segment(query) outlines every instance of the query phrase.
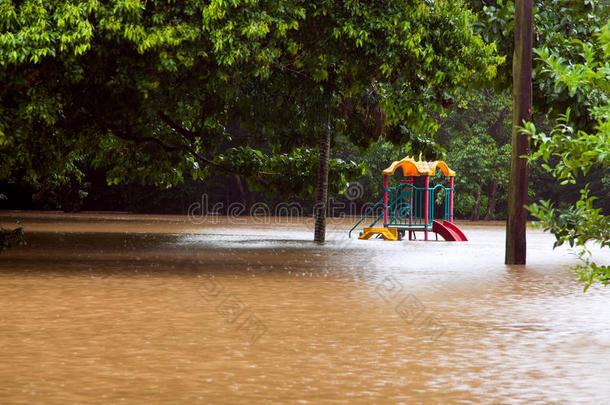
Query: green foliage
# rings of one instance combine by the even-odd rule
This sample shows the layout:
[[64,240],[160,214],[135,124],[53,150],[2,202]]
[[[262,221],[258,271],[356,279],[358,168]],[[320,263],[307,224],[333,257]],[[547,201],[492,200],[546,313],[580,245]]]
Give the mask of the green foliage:
[[[389,166],[394,161],[399,160],[405,157],[414,155],[413,149],[409,146],[398,147],[385,140],[381,140],[374,144],[357,158],[365,164],[365,172],[357,180],[362,186],[362,193],[361,200],[369,202],[376,202],[383,194],[383,178],[381,172]],[[401,176],[397,174],[396,177]]]
[[593,203],[597,198],[589,195],[589,191],[586,187],[582,192],[582,196],[575,206],[565,209],[557,209],[548,201],[544,201],[528,206],[528,210],[540,221],[538,225],[555,236],[556,240],[553,247],[560,246],[567,242],[570,247],[578,246],[583,248],[578,252],[578,256],[585,264],[574,267],[580,276],[580,281],[585,282],[585,290],[594,282],[600,282],[606,286],[610,281],[610,265],[598,265],[592,261],[590,252],[586,247],[586,243],[590,241],[597,243],[601,248],[610,247],[610,218],[600,213],[601,209],[593,207]]
[[585,283],[584,291],[586,291],[591,284],[598,282],[603,285],[607,285],[610,281],[610,266],[606,265],[597,265],[591,258],[591,253],[585,248],[578,252],[579,258],[583,263],[575,266],[574,269],[579,276],[579,281]]
[[593,203],[597,198],[589,195],[589,191],[586,187],[581,193],[582,197],[575,206],[567,209],[557,209],[548,201],[542,201],[538,204],[534,204],[529,207],[531,213],[541,221],[541,225],[545,230],[550,232],[555,236],[556,240],[554,244],[554,248],[562,245],[567,242],[570,247],[579,246],[583,246],[589,241],[598,241],[601,247],[606,247],[610,246],[610,219],[606,216],[600,214],[600,208],[594,208]]
[[[544,51],[539,53],[541,60],[554,75],[558,83],[563,83],[571,93],[583,88],[592,95],[591,100],[598,104],[588,106],[588,114],[598,122],[594,133],[589,133],[581,129],[577,131],[572,124],[570,110],[560,118],[558,123],[547,136],[544,132],[538,132],[534,124],[526,122],[524,130],[534,141],[538,149],[532,155],[531,160],[542,159],[542,167],[563,184],[574,183],[578,173],[587,174],[592,168],[599,167],[607,169],[610,163],[610,23],[606,23],[598,36],[598,49],[580,42],[580,57],[586,60],[584,64],[572,63],[568,66],[557,56]],[[572,246],[579,246],[583,249],[579,255],[586,265],[577,267],[587,288],[593,281],[600,281],[604,284],[608,283],[609,266],[599,266],[586,257],[587,252],[585,244],[589,241],[599,244],[602,248],[610,246],[610,222],[593,203],[596,198],[589,195],[589,188],[585,187],[581,192],[581,198],[572,209],[555,209],[548,201],[530,206],[529,211],[541,221],[541,226],[554,233],[557,246],[567,241]]]
[[[307,148],[295,148],[290,153],[274,154],[265,154],[248,146],[230,148],[223,156],[219,156],[216,161],[236,172],[243,173],[259,173],[260,182],[254,184],[254,190],[267,192],[268,199],[272,197],[280,189],[283,196],[309,198],[313,193],[317,173],[318,155],[316,150]],[[330,193],[338,194],[349,178],[355,178],[362,174],[363,166],[351,161],[345,161],[339,158],[330,160],[329,181],[331,186]],[[273,187],[269,187],[266,183],[269,177],[273,177]]]
[[[570,109],[558,119],[558,123],[553,129],[549,136],[542,132],[538,132],[534,124],[526,123],[524,129],[537,144],[538,150],[534,153],[533,158],[543,158],[542,168],[553,175],[562,184],[575,183],[577,174],[581,173],[586,175],[590,169],[596,166],[608,166],[610,161],[610,131],[608,131],[607,118],[601,118],[597,133],[590,134],[581,130],[576,131],[570,124]],[[551,157],[559,157],[558,164],[551,166]]]
[[473,92],[465,102],[441,119],[442,125],[437,137],[438,141],[447,149],[446,160],[450,167],[456,171],[455,184],[455,214],[462,217],[469,216],[473,219],[486,215],[486,210],[490,210],[489,220],[494,216],[495,206],[487,207],[489,200],[495,201],[505,199],[505,193],[508,183],[508,164],[510,157],[510,135],[511,101],[509,95],[505,92],[495,94],[487,90]]
[[[85,167],[107,168],[109,185],[138,181],[158,187],[171,187],[181,183],[185,176],[202,179],[213,171],[238,172],[269,190],[304,196],[311,190],[311,160],[322,126],[330,122],[335,134],[342,134],[362,149],[376,141],[382,132],[394,143],[416,142],[434,148],[429,141],[438,124],[428,113],[461,96],[465,89],[491,79],[502,59],[471,30],[474,15],[463,7],[462,1],[352,2],[294,0],[283,2],[238,0],[182,1],[91,0],[69,1],[0,1],[0,179],[15,179],[41,185],[56,184],[60,188],[81,177]],[[341,174],[331,174],[332,186],[338,190],[354,167],[337,160],[332,163]],[[291,171],[307,175],[286,177],[274,173]]]
[[[586,55],[581,52],[583,43],[587,43],[595,49],[594,38],[598,31],[610,18],[610,8],[607,0],[589,0],[576,2],[568,0],[534,0],[534,40],[533,47],[538,54],[555,55],[560,63],[569,59],[572,63],[585,63]],[[538,60],[533,64],[533,113],[537,120],[548,114],[553,118],[562,113],[571,105],[575,124],[578,128],[589,130],[595,125],[595,120],[591,120],[587,110],[596,95],[591,95],[585,87],[569,89],[565,82],[557,83],[553,74],[547,67],[545,62]],[[495,42],[501,55],[512,57],[514,44],[513,30],[514,22],[514,0],[470,0],[469,3],[478,16],[475,29],[487,43]],[[511,88],[512,64],[502,64],[494,82],[496,89]]]
[[[31,182],[64,183],[72,176],[80,177],[82,165],[90,162],[96,167],[116,165],[109,173],[108,183],[114,184],[136,180],[161,187],[179,184],[186,172],[201,178],[208,173],[203,169],[220,144],[230,139],[226,127],[242,73],[246,80],[253,71],[270,70],[268,57],[273,39],[255,40],[257,30],[266,25],[297,28],[300,12],[295,9],[268,5],[268,10],[261,10],[250,3],[233,3],[228,25],[216,25],[218,7],[228,7],[224,1],[205,4],[197,1],[175,2],[156,1],[150,2],[126,1],[101,2],[27,1],[22,3],[3,2],[2,24],[5,28],[0,35],[0,71],[2,106],[0,113],[0,151],[3,161],[1,177],[18,176]],[[10,172],[20,168],[26,169],[25,173]]]

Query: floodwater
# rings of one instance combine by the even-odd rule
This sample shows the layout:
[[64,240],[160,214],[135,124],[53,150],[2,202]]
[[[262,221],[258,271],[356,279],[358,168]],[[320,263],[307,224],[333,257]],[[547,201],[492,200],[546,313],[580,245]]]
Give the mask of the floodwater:
[[[352,220],[330,220],[328,242],[322,246],[311,243],[311,219],[290,221],[271,218],[208,218],[204,223],[190,223],[186,217],[115,214],[70,215],[0,212],[0,223],[9,226],[12,218],[22,218],[29,244],[0,254],[0,404],[128,403],[536,403],[606,403],[610,397],[610,290],[595,285],[586,292],[566,266],[577,262],[565,249],[552,250],[552,237],[537,230],[528,230],[528,266],[503,265],[504,225],[459,223],[471,242],[411,241],[395,242],[350,240],[345,237]],[[596,253],[601,264],[610,262],[608,251]]]

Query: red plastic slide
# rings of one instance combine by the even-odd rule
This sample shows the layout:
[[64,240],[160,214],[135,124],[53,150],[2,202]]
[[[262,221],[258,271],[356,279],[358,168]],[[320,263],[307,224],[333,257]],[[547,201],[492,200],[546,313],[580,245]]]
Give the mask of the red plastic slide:
[[444,220],[442,224],[435,220],[433,223],[433,227],[432,231],[439,234],[447,241],[466,241],[468,240],[462,231],[456,226],[452,223]]

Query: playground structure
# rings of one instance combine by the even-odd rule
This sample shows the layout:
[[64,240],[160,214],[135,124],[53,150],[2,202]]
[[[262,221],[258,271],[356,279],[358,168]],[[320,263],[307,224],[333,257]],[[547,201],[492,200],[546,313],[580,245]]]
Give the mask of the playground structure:
[[[410,157],[406,157],[399,161],[395,161],[386,169],[382,171],[384,182],[384,196],[364,214],[360,220],[350,230],[348,235],[350,239],[353,230],[381,207],[383,212],[377,216],[371,224],[360,232],[359,239],[382,238],[393,241],[400,240],[408,233],[409,240],[417,239],[415,232],[424,232],[424,240],[428,240],[430,232],[440,235],[447,241],[467,241],[466,235],[453,223],[454,172],[442,161],[427,162],[421,160],[421,153],[418,162]],[[435,220],[435,193],[442,188],[444,192],[444,209],[442,221]],[[430,176],[434,176],[438,167],[449,178],[449,188],[440,184],[430,187]],[[400,185],[393,187],[389,187],[389,178],[400,168],[406,180],[400,180]],[[415,187],[414,177],[424,177],[424,187]],[[374,226],[383,219],[383,228]]]

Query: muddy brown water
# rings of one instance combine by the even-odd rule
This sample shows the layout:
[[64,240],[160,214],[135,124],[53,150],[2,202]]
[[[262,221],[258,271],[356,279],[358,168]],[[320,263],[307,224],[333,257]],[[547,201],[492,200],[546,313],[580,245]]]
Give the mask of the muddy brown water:
[[[330,220],[328,242],[322,247],[311,242],[311,220],[212,218],[195,225],[185,217],[118,214],[64,214],[0,212],[0,223],[8,226],[13,218],[23,219],[29,244],[0,255],[0,404],[58,403],[606,403],[610,397],[610,289],[594,286],[585,294],[575,275],[564,266],[577,263],[566,249],[552,250],[552,237],[537,230],[528,230],[528,266],[503,265],[504,225],[459,223],[470,239],[469,243],[359,241],[345,237],[352,220]],[[595,251],[600,263],[610,262],[608,252]]]

